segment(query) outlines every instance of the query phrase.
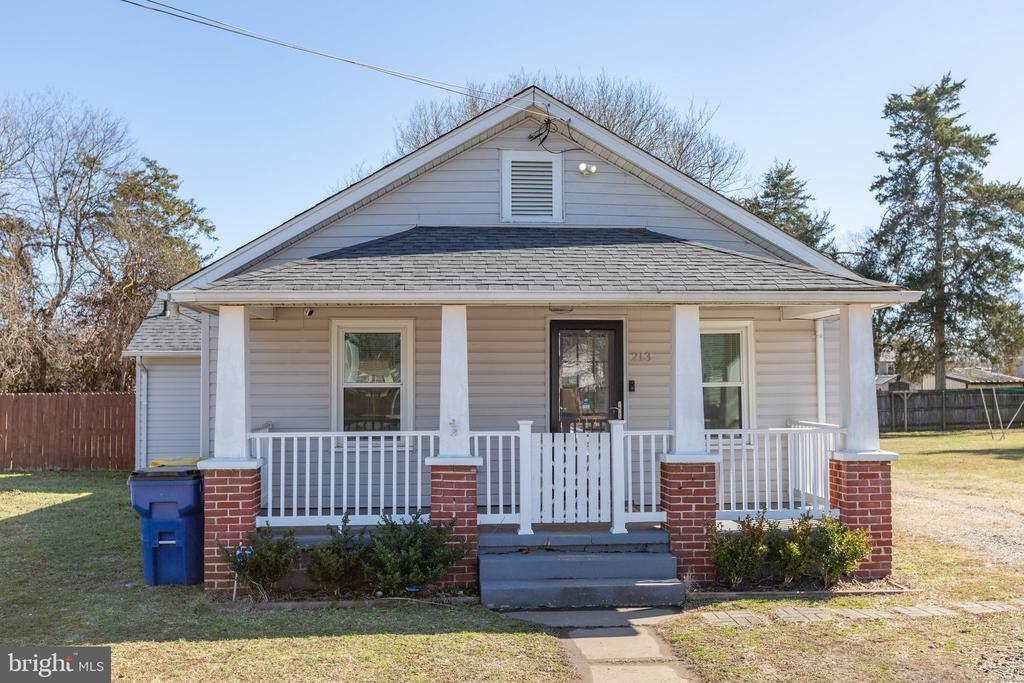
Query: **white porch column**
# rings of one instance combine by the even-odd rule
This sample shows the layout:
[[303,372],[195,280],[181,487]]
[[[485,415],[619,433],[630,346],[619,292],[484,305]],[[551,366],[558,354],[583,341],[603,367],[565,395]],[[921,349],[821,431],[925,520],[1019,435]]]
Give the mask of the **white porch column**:
[[875,371],[872,324],[872,307],[868,304],[849,304],[840,309],[840,361],[839,365],[842,413],[842,426],[846,429],[845,448],[833,454],[833,459],[843,461],[863,460],[867,461],[896,460],[896,454],[880,450],[877,407],[877,395],[874,381]]
[[673,443],[672,452],[663,455],[663,461],[673,463],[702,463],[717,462],[718,458],[707,453],[704,435],[704,425],[699,305],[675,305],[673,317],[672,350],[672,415]]
[[214,446],[214,458],[203,463],[203,469],[223,469],[229,467],[245,467],[250,463],[255,466],[256,461],[249,458],[247,446],[247,436],[249,429],[249,401],[248,358],[249,312],[245,306],[220,306],[219,313]]
[[441,318],[440,406],[440,435],[439,454],[441,458],[467,458],[470,454],[469,420],[467,307],[463,305],[443,305]]

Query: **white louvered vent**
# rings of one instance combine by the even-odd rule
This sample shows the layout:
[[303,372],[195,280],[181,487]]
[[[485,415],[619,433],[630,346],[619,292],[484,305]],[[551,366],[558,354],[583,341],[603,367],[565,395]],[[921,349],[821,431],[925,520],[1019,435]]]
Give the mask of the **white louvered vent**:
[[502,156],[503,196],[503,219],[509,221],[522,221],[549,222],[562,220],[561,173],[561,160],[560,155],[543,152],[525,151],[504,151]]

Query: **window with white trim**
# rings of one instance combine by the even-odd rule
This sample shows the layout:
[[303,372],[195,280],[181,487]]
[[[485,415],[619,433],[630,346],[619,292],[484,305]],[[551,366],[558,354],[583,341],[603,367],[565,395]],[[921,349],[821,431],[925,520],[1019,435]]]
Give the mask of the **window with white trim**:
[[517,222],[561,222],[563,218],[562,175],[562,156],[544,151],[529,151],[501,150],[501,178],[502,220]]
[[746,428],[753,426],[752,411],[752,359],[748,347],[750,336],[750,325],[727,326],[713,324],[703,327],[701,335],[701,350],[702,380],[705,428],[713,430]]
[[397,431],[410,428],[412,404],[412,356],[410,347],[412,336],[412,323],[408,322],[335,320],[332,329],[332,364],[334,368],[334,429],[347,432],[378,431]]

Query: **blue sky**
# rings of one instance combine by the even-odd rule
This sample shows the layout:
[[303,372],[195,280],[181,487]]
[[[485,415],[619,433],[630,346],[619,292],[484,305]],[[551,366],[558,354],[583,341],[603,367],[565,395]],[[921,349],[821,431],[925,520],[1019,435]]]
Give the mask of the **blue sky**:
[[[169,0],[173,4],[304,45],[456,83],[499,78],[512,71],[547,69],[643,78],[660,88],[669,102],[684,108],[692,98],[718,108],[713,130],[746,150],[746,171],[754,181],[775,159],[792,161],[823,209],[829,209],[844,236],[876,224],[880,212],[868,188],[881,166],[875,153],[887,145],[885,122],[879,117],[887,95],[937,80],[946,70],[969,81],[963,104],[976,131],[997,133],[1000,141],[989,166],[990,178],[1019,180],[1024,156],[1024,43],[1018,33],[1024,22],[1024,2],[710,2],[632,3],[610,2],[302,2]],[[43,0],[5,5],[0,31],[0,95],[47,90],[67,93],[124,118],[141,152],[176,171],[184,180],[184,192],[205,207],[218,229],[221,255],[315,203],[341,185],[358,163],[375,168],[393,145],[393,128],[417,100],[444,95],[430,88],[171,19],[112,0]]]

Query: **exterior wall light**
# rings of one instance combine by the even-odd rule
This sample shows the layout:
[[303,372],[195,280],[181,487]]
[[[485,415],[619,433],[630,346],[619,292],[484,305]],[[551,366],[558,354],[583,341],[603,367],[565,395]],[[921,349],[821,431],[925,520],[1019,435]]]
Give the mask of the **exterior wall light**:
[[596,164],[584,162],[580,162],[578,166],[578,170],[582,175],[587,176],[594,174],[597,170]]

